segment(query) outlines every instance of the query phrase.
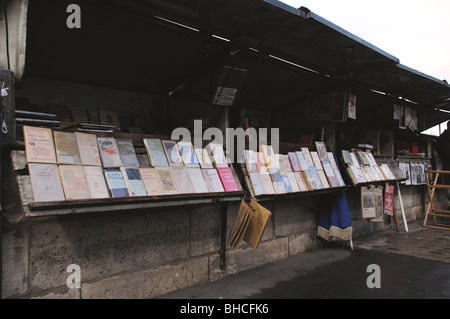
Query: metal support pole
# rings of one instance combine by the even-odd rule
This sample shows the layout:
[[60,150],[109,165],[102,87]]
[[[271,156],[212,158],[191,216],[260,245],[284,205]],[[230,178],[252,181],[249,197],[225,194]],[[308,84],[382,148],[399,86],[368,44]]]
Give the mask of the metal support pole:
[[226,266],[226,256],[227,234],[227,203],[225,202],[220,202],[220,218],[221,234],[220,247],[218,252],[220,256],[220,270],[225,270]]
[[399,182],[396,182],[397,190],[398,190],[398,194],[401,210],[403,220],[406,233],[407,232],[409,232],[406,218],[403,204],[402,197],[400,189],[400,185]]

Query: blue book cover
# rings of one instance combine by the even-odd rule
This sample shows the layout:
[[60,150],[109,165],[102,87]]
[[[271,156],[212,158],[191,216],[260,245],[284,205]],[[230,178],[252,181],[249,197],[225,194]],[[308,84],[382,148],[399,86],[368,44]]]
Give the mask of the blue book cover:
[[117,170],[105,170],[105,175],[108,186],[108,187],[111,192],[112,197],[128,197],[129,193],[122,173],[120,170],[116,169]]

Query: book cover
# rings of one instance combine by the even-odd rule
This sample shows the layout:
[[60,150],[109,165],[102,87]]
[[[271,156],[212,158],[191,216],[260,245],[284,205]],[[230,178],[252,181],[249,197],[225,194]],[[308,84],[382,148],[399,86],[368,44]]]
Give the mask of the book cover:
[[324,170],[317,170],[317,174],[318,174],[323,187],[324,188],[329,188],[330,186],[328,181],[324,172]]
[[300,170],[300,165],[298,161],[297,154],[294,152],[288,152],[289,159],[291,166],[293,172],[299,172]]
[[[388,165],[389,164],[381,164],[380,168],[382,172],[388,181],[389,180],[394,180],[395,178],[395,177],[391,171]],[[413,170],[411,169],[411,173],[412,181],[415,177],[415,174],[413,174]],[[412,168],[412,164],[411,167]]]
[[171,169],[168,167],[156,167],[156,169],[164,194],[179,194],[178,189],[174,178]]
[[198,148],[200,149],[194,149],[197,159],[199,162],[201,168],[204,169],[210,169],[214,168],[212,164],[213,161],[207,150],[203,148]]
[[362,163],[360,161],[357,156],[356,156],[354,152],[351,152],[349,153],[350,155],[352,166],[355,166],[360,167]]
[[247,171],[250,173],[253,173],[258,172],[257,165],[256,156],[254,151],[250,150],[245,150],[244,155],[245,153],[245,159]]
[[221,181],[223,187],[226,192],[230,192],[237,191],[239,190],[232,173],[230,168],[228,167],[225,167],[221,168],[217,168],[218,174]]
[[282,177],[282,176],[279,170],[272,170],[272,173],[269,174],[271,178],[272,182],[283,182]]
[[281,182],[274,182],[272,183],[276,194],[283,194],[287,192],[286,189],[285,185],[283,181],[279,181]]
[[411,185],[411,176],[410,163],[405,162],[401,162],[399,163],[399,167],[403,172],[403,173],[405,176],[406,180],[401,182],[403,184],[407,185]]
[[89,189],[83,166],[79,165],[59,165],[59,170],[62,184],[66,200],[85,199],[91,198]]
[[64,201],[65,198],[58,169],[57,164],[32,163],[28,163],[28,167],[31,184],[34,198],[34,201],[38,202],[57,201]]
[[314,190],[321,189],[325,187],[323,186],[319,175],[318,172],[314,166],[310,166],[310,168],[307,172],[306,170],[305,173],[306,176],[311,189]]
[[260,174],[256,172],[249,172],[249,178],[251,183],[252,189],[253,187],[254,195],[257,196],[265,193],[262,187],[262,184],[259,177]]
[[178,167],[182,167],[183,165],[183,161],[180,155],[179,149],[178,149],[176,141],[168,140],[161,140],[161,142],[169,164],[172,168],[174,166]]
[[162,195],[164,194],[160,180],[156,171],[155,168],[139,168],[139,171],[143,182],[147,193],[149,196],[153,196]]
[[99,114],[100,124],[105,125],[109,125],[114,126],[120,129],[120,120],[118,114],[118,112],[108,108],[103,107],[99,107]]
[[202,172],[206,183],[209,190],[209,192],[224,192],[223,186],[219,176],[217,170],[213,168],[214,169],[202,169]]
[[139,163],[133,143],[131,139],[117,139],[116,141],[119,153],[120,158],[122,163],[122,166],[127,167],[139,167]]
[[298,185],[299,189],[300,192],[309,191],[310,189],[309,184],[307,180],[304,172],[294,172],[294,175]]
[[322,163],[325,174],[328,180],[331,187],[338,187],[340,186],[339,181],[331,164],[330,161],[323,161]]
[[81,165],[81,161],[77,143],[76,136],[74,133],[63,132],[59,131],[53,131],[56,152],[57,162],[59,164],[68,164]]
[[101,158],[104,168],[112,168],[121,167],[122,165],[116,141],[113,137],[97,137],[98,145]]
[[190,176],[188,172],[188,168],[181,166],[182,167],[175,166],[171,167],[172,173],[173,175],[179,191],[179,193],[183,194],[188,193],[196,193],[195,189],[192,183]]
[[191,142],[178,142],[177,145],[183,162],[185,167],[194,168],[198,168],[200,167],[198,159],[196,153],[194,152],[194,148]]
[[316,150],[321,161],[329,161],[329,160],[325,143],[324,142],[320,142],[316,141],[315,143],[316,147]]
[[231,165],[230,168],[231,171],[234,179],[239,191],[243,191],[243,189],[238,176],[235,169],[233,165]]
[[280,154],[278,157],[279,161],[280,174],[285,177],[288,172],[292,172],[289,156],[287,155]]
[[266,168],[274,169],[278,169],[279,167],[279,163],[277,159],[272,146],[270,145],[260,145],[260,152],[262,152]]
[[303,147],[302,146],[301,151],[303,154],[305,160],[308,166],[314,166],[314,163],[309,150],[307,147]]
[[96,135],[94,134],[75,132],[78,147],[80,155],[81,163],[83,165],[102,166],[100,155],[98,148],[98,144]]
[[268,173],[266,166],[266,165],[263,154],[262,152],[255,152],[256,157],[256,161],[257,171],[259,173]]
[[209,191],[202,173],[201,168],[195,167],[188,167],[187,170],[193,186],[196,193],[208,193]]
[[150,165],[149,159],[147,154],[136,154],[136,157],[138,161],[140,169],[141,168],[148,168],[152,167]]
[[148,157],[150,161],[150,165],[153,167],[167,167],[169,166],[163,147],[160,139],[144,139],[143,141]]
[[207,151],[211,154],[214,164],[216,168],[228,167],[227,161],[225,155],[223,148],[223,145],[219,143],[209,143],[206,148]]
[[108,198],[110,197],[108,189],[102,168],[98,166],[83,166],[88,186],[89,191],[91,198]]
[[293,192],[300,192],[300,189],[294,173],[296,172],[288,172],[287,175],[286,175],[289,181],[292,191]]
[[120,170],[121,170],[125,180],[125,182],[127,186],[129,195],[132,196],[147,196],[147,194],[145,186],[140,174],[140,172],[138,168],[131,168],[121,167]]
[[338,167],[336,161],[335,156],[331,153],[333,152],[328,152],[327,155],[335,175],[338,181],[339,186],[345,186],[345,183]]
[[359,166],[351,166],[349,167],[354,177],[358,184],[359,183],[363,183],[367,181]]
[[322,164],[320,159],[318,153],[314,151],[312,151],[311,153],[310,151],[311,157],[312,157],[315,168],[319,171],[319,170],[323,170]]
[[304,156],[304,153],[302,152],[297,151],[296,154],[300,168],[300,170],[304,172],[305,171],[309,170],[309,166]]
[[345,150],[342,150],[342,157],[344,162],[347,167],[353,165],[353,162],[349,151]]
[[259,178],[262,186],[263,192],[265,194],[275,194],[275,190],[273,185],[272,180],[269,173],[257,173],[259,174]]
[[293,190],[289,180],[287,176],[288,175],[282,175],[282,180],[284,184],[286,192],[289,193],[293,192]]
[[52,130],[49,128],[44,128],[27,126],[23,126],[23,133],[25,146],[26,158],[28,163],[33,162],[39,163],[43,163],[56,164],[56,156],[53,137]]
[[129,197],[129,194],[127,186],[123,175],[120,169],[106,169],[105,171],[104,169],[105,178],[109,189],[113,198],[120,197]]

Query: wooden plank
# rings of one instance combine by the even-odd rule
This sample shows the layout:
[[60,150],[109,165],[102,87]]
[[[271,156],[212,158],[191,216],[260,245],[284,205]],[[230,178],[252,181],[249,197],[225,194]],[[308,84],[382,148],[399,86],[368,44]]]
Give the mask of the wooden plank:
[[334,187],[319,189],[300,192],[283,193],[273,194],[264,194],[256,196],[255,195],[255,200],[259,201],[260,200],[265,200],[283,198],[299,197],[309,195],[311,195],[326,194],[335,192],[349,189],[351,186],[340,186],[338,187]]

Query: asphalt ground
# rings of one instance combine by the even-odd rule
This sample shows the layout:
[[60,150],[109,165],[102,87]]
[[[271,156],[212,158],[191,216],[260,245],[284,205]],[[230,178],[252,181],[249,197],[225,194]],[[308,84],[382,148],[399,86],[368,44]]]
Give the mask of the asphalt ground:
[[441,230],[422,227],[421,221],[409,223],[409,232],[392,230],[386,230],[353,239],[354,249],[345,243],[328,244],[311,252],[294,256],[195,287],[191,287],[162,296],[159,299],[194,300],[212,300],[216,299],[251,300],[348,299],[450,299],[450,230]]

